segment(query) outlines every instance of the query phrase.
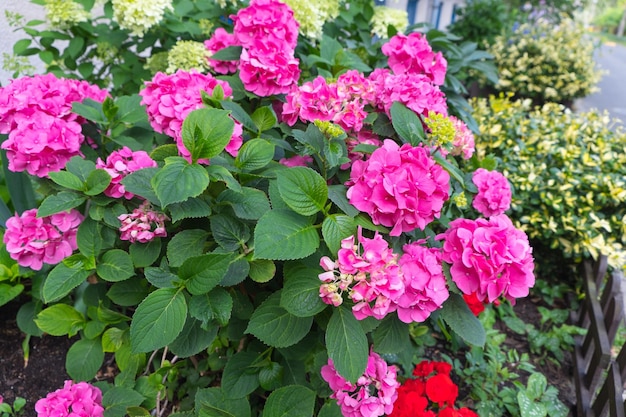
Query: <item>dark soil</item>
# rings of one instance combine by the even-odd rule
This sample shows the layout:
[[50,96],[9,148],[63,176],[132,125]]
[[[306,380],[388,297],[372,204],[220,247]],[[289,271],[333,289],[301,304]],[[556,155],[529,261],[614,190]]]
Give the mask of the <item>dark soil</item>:
[[[0,395],[4,397],[4,401],[12,404],[16,396],[27,400],[23,417],[36,417],[34,406],[37,400],[46,396],[48,392],[61,388],[65,380],[70,379],[65,371],[65,355],[74,341],[66,337],[56,337],[45,335],[41,338],[33,337],[30,341],[30,357],[25,364],[22,346],[24,335],[17,327],[15,316],[19,305],[11,303],[0,308]],[[536,364],[537,369],[545,375],[549,384],[558,388],[561,401],[570,409],[574,408],[576,400],[572,375],[572,358],[567,354],[565,360],[557,366],[548,361],[544,365]],[[541,299],[532,297],[518,300],[515,310],[519,318],[528,323],[538,323],[540,317],[536,307],[541,303]],[[499,330],[507,333],[506,345],[517,350],[521,353],[528,352],[528,342],[521,336],[503,328]]]

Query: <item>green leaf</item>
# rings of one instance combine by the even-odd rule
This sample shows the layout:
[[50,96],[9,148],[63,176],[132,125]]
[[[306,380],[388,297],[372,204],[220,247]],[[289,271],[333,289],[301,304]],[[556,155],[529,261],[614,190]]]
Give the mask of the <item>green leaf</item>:
[[343,415],[341,411],[341,408],[337,405],[335,401],[331,401],[333,402],[326,403],[320,410],[318,414],[318,417],[343,417]]
[[130,328],[131,344],[133,353],[149,352],[165,346],[175,340],[182,330],[187,316],[187,305],[183,293],[176,289],[170,288],[162,288],[153,292],[141,302],[134,313]]
[[211,214],[211,208],[207,202],[200,198],[191,198],[183,202],[171,204],[169,207],[172,222],[176,222],[183,219],[192,218],[198,218],[209,217]]
[[75,175],[69,172],[65,171],[53,171],[48,173],[48,176],[52,181],[61,186],[67,188],[77,191],[82,191],[84,188],[84,182],[79,178]]
[[[8,169],[9,163],[5,152],[0,152],[2,163],[2,168],[6,186],[8,189],[12,205],[16,211],[20,214],[29,209],[36,207],[38,204],[29,175],[25,172],[13,172]],[[4,137],[0,134],[0,138]]]
[[244,109],[237,103],[230,100],[221,100],[220,103],[223,109],[230,111],[233,118],[239,122],[246,128],[254,132],[258,132],[255,123]]
[[251,417],[250,405],[247,398],[228,399],[220,387],[212,387],[204,389],[198,389],[195,398],[195,409],[199,411],[199,417]]
[[147,267],[144,271],[145,276],[148,282],[158,288],[174,288],[176,282],[180,281],[179,277],[172,273],[161,268],[151,267]]
[[31,39],[21,39],[19,40],[13,44],[13,53],[18,56],[29,47],[31,43]]
[[104,351],[103,353],[100,338],[94,339],[81,339],[74,343],[67,352],[66,357],[65,367],[68,374],[71,378],[77,381],[88,381],[94,378],[96,374],[102,365],[104,358]]
[[319,293],[321,283],[319,279],[319,270],[302,266],[291,267],[285,266],[284,271],[284,287],[281,294],[280,306],[292,314],[299,317],[312,317],[325,309],[327,305],[321,300]]
[[181,134],[184,146],[190,152],[193,162],[197,162],[200,159],[209,159],[221,153],[231,140],[234,128],[234,122],[229,116],[227,111],[213,108],[202,108],[193,111],[187,116],[183,122]]
[[255,260],[250,263],[250,268],[249,275],[252,280],[258,283],[265,283],[271,280],[275,276],[276,270],[276,266],[273,261],[269,260]]
[[61,262],[53,268],[45,279],[43,286],[43,299],[45,303],[49,303],[57,301],[69,294],[74,289],[84,282],[89,276],[91,272],[87,270],[79,263],[70,267]]
[[467,343],[478,346],[484,346],[486,339],[486,334],[483,326],[480,321],[476,318],[460,295],[452,293],[450,293],[449,299],[445,301],[440,312],[442,318],[450,327],[455,332]]
[[320,241],[318,233],[309,218],[301,216],[293,212],[286,210],[271,210],[266,213],[260,218],[254,231],[255,251],[254,255],[256,259],[287,260],[304,258],[312,254],[319,246]]
[[402,322],[394,315],[388,315],[373,332],[372,336],[374,341],[375,350],[380,353],[386,353],[395,354],[403,351],[411,347],[411,344],[408,324]]
[[114,386],[107,390],[102,397],[102,404],[105,408],[105,417],[115,417],[119,416],[122,417],[126,416],[127,407],[139,406],[144,400],[144,398],[141,394],[134,390],[129,388],[119,387]]
[[0,283],[0,306],[4,305],[11,301],[11,300],[15,298],[23,292],[24,288],[24,284],[16,284],[12,285]]
[[271,393],[267,399],[263,412],[264,417],[308,417],[313,416],[316,396],[315,392],[303,386],[293,385],[279,388]]
[[229,322],[233,306],[233,300],[229,293],[224,288],[216,287],[208,293],[196,296],[192,296],[189,305],[189,310],[190,316],[202,321],[205,325],[212,320],[216,320],[220,326],[224,326]]
[[434,156],[435,161],[447,171],[457,181],[462,185],[464,184],[464,176],[460,169],[453,165],[447,160],[437,152]]
[[328,187],[329,191],[329,199],[347,215],[351,217],[356,217],[360,212],[354,206],[350,204],[346,196],[347,189],[345,185],[332,185]]
[[101,224],[88,217],[83,220],[77,231],[77,243],[80,253],[87,257],[94,257],[98,256],[102,248],[104,241],[102,234],[102,228]]
[[43,331],[36,326],[35,319],[36,317],[41,310],[41,301],[30,301],[21,305],[17,313],[16,318],[17,325],[20,330],[28,335],[35,336],[39,337],[43,335]]
[[103,192],[109,185],[111,181],[111,177],[105,170],[101,169],[96,169],[89,174],[85,183],[85,190],[84,192],[86,195],[93,196],[97,195]]
[[229,46],[218,51],[212,55],[211,54],[211,59],[215,60],[228,61],[239,61],[243,47],[239,46]]
[[329,356],[333,361],[338,373],[351,382],[355,382],[364,372],[367,364],[369,353],[367,338],[362,328],[350,309],[341,306],[334,309],[326,330],[326,344]]
[[41,311],[37,316],[35,322],[40,329],[53,336],[60,336],[67,335],[71,337],[75,335],[85,325],[85,319],[83,315],[71,306],[66,304],[55,304]]
[[520,390],[517,394],[519,409],[521,413],[521,417],[544,417],[547,415],[547,411],[545,405],[541,403],[536,402],[529,398],[526,392]]
[[535,400],[540,400],[547,388],[547,382],[546,378],[543,374],[539,373],[532,373],[529,377],[527,384],[527,389],[526,391],[530,399]]
[[157,238],[145,243],[134,243],[130,245],[129,250],[133,265],[137,268],[144,268],[153,264],[159,257],[161,250],[161,240]]
[[280,364],[276,362],[270,362],[267,366],[263,367],[259,372],[259,381],[262,388],[268,391],[272,391],[283,385],[284,367]]
[[247,172],[253,171],[267,166],[273,158],[275,145],[263,139],[253,139],[244,143],[238,152],[238,154],[235,160],[235,166],[241,170]]
[[60,212],[67,211],[80,205],[87,199],[85,197],[72,192],[62,191],[57,194],[47,197],[41,204],[38,210],[37,215],[38,218],[49,216]]
[[104,253],[100,262],[98,262],[96,270],[98,275],[99,276],[106,281],[113,282],[123,281],[135,275],[133,263],[129,253],[119,249],[113,249]]
[[201,255],[204,251],[204,246],[208,237],[208,233],[204,230],[198,229],[186,229],[173,236],[167,247],[167,255],[170,265],[174,267],[179,267],[190,257]]
[[258,132],[262,132],[268,130],[272,128],[276,125],[277,121],[277,117],[272,108],[267,106],[257,108],[251,116],[252,119],[257,128]]
[[277,171],[277,183],[281,197],[290,208],[299,214],[306,216],[312,215],[324,209],[328,198],[328,190],[325,179],[311,168],[303,167],[293,167]]
[[134,94],[129,96],[124,96],[118,97],[115,101],[115,103],[118,108],[117,119],[123,123],[134,124],[143,121],[147,121],[147,114],[144,107],[140,104],[142,97],[138,94]]
[[151,183],[163,208],[169,204],[182,202],[191,197],[196,197],[202,193],[209,185],[209,177],[207,172],[202,166],[195,164],[189,164],[183,157],[171,157],[166,159],[166,165],[153,176]]
[[222,391],[226,398],[234,399],[239,398],[243,398],[254,391],[259,386],[258,371],[253,365],[258,359],[258,353],[245,351],[241,351],[232,356],[226,363],[223,371],[221,383]]
[[145,281],[136,279],[137,280],[128,280],[116,283],[114,283],[106,293],[106,296],[114,303],[121,306],[126,307],[136,306],[138,304],[147,296],[149,292]]
[[324,237],[324,241],[329,249],[333,254],[337,253],[341,247],[341,241],[350,236],[355,235],[356,229],[356,224],[353,218],[345,215],[338,214],[334,214],[325,218],[322,224],[322,236]]
[[222,204],[228,204],[232,206],[233,210],[238,217],[248,220],[257,220],[270,210],[269,200],[263,191],[254,188],[246,187],[242,187],[240,192],[228,189],[224,190],[219,196],[217,201]]
[[225,286],[233,286],[238,284],[245,280],[248,275],[250,267],[249,262],[245,259],[239,258],[232,261],[230,265],[225,277],[220,283],[220,285]]
[[245,332],[252,334],[264,343],[270,346],[281,348],[290,346],[298,342],[307,335],[312,325],[313,317],[298,317],[291,314],[280,306],[280,292],[275,292],[256,309],[253,313]]
[[[65,167],[66,170],[71,173],[78,177],[81,181],[85,182],[87,179],[90,173],[96,169],[95,163],[80,156],[73,156],[68,162]],[[99,106],[99,103],[96,104]]]
[[225,251],[235,251],[242,247],[250,238],[250,231],[247,225],[235,218],[224,215],[215,215],[210,218],[210,225],[213,238]]
[[210,291],[219,284],[226,274],[230,264],[234,257],[232,253],[222,254],[215,254],[211,253],[200,256],[188,258],[179,269],[178,274],[181,279],[185,280],[185,286],[190,293],[194,295],[202,294]]
[[98,102],[88,98],[87,98],[82,102],[72,102],[72,112],[84,117],[86,119],[98,123],[105,124],[108,122],[102,110],[102,104]]
[[188,318],[182,331],[176,339],[169,346],[172,352],[179,357],[185,358],[199,353],[209,347],[216,337],[218,332],[218,327],[214,326],[207,330],[203,329],[200,321]]
[[390,110],[392,125],[400,137],[412,145],[416,146],[424,141],[425,136],[423,126],[420,117],[413,111],[408,108],[403,104],[399,102],[394,102]]
[[239,192],[241,191],[241,186],[233,176],[230,171],[226,168],[218,165],[211,165],[205,168],[210,176],[211,181],[223,181],[229,189]]
[[159,168],[146,168],[132,172],[124,177],[121,182],[124,186],[126,191],[148,200],[154,204],[159,204],[159,200],[152,186],[152,180],[159,171]]

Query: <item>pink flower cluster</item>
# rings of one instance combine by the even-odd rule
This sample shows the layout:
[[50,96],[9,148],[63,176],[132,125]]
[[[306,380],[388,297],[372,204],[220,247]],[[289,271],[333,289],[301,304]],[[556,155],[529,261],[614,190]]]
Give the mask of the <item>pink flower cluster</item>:
[[[142,97],[141,104],[145,105],[150,122],[155,131],[171,136],[175,139],[180,155],[186,158],[190,158],[190,152],[186,149],[182,140],[182,125],[185,118],[194,110],[205,107],[202,101],[201,91],[205,91],[208,95],[212,94],[214,89],[219,85],[223,89],[225,97],[232,97],[232,90],[229,84],[210,75],[201,74],[194,71],[189,72],[180,70],[174,74],[168,75],[159,72],[154,77],[139,93]],[[243,141],[242,134],[243,130],[241,124],[235,120],[235,128],[230,142],[225,149],[231,155],[236,156]]]
[[450,272],[453,280],[461,291],[468,295],[475,293],[478,300],[492,302],[502,295],[513,302],[517,298],[527,296],[535,281],[532,251],[527,236],[523,231],[516,229],[509,218],[502,214],[485,219],[472,220],[461,218],[453,220],[449,225],[449,229],[437,237],[444,240],[443,249],[443,260],[451,265]]
[[400,320],[406,323],[425,321],[431,313],[440,307],[449,295],[441,264],[440,250],[424,247],[418,242],[408,244],[403,247],[404,253],[400,258],[389,247],[387,243],[377,232],[373,239],[365,238],[359,229],[357,246],[353,236],[343,239],[336,263],[327,257],[321,258],[320,263],[325,272],[318,276],[323,283],[320,288],[320,295],[325,303],[337,306],[343,303],[343,293],[347,291],[349,299],[355,303],[352,310],[356,318],[361,320],[367,317],[383,318],[388,314],[396,311]]
[[417,32],[413,32],[408,35],[399,33],[392,37],[381,49],[384,55],[388,56],[388,65],[395,74],[411,73],[409,74],[422,74],[429,79],[436,85],[443,85],[447,69],[447,62],[440,52],[434,53],[425,36]]
[[37,217],[37,209],[31,209],[23,212],[21,216],[16,215],[8,219],[6,223],[6,229],[3,240],[10,255],[19,265],[40,271],[44,263],[52,265],[57,264],[70,255],[77,248],[76,235],[78,228],[84,217],[76,210],[58,213],[45,217]]
[[84,120],[72,111],[72,102],[82,102],[86,97],[101,102],[107,97],[107,92],[84,81],[58,78],[51,74],[24,77],[14,80],[7,86],[0,89],[0,133],[9,135],[8,140],[2,143],[1,148],[6,150],[9,163],[9,169],[16,172],[26,171],[30,174],[40,177],[46,177],[49,172],[61,170],[72,156],[81,155],[80,148],[84,141],[81,124]]
[[376,353],[371,350],[364,374],[354,383],[349,382],[339,374],[334,366],[333,359],[329,359],[327,365],[322,366],[321,373],[322,377],[334,392],[330,397],[336,399],[344,417],[377,417],[390,414],[393,409],[393,405],[398,396],[397,391],[400,385],[397,381],[397,370],[395,366],[390,366]]
[[472,206],[484,216],[488,217],[502,214],[510,208],[512,193],[508,180],[504,175],[496,171],[489,171],[483,168],[479,168],[473,173],[472,180],[478,189],[478,193],[473,200]]
[[449,197],[449,174],[435,162],[427,149],[421,146],[414,147],[409,144],[400,145],[387,138],[381,148],[374,151],[368,160],[353,162],[347,195],[351,204],[361,211],[368,213],[375,224],[380,224],[392,228],[390,236],[398,236],[404,232],[408,232],[418,228],[422,230],[432,221],[439,216],[444,203]]
[[239,75],[246,90],[263,97],[286,93],[291,90],[300,77],[299,61],[294,54],[297,41],[299,24],[294,18],[293,10],[287,5],[277,0],[252,0],[248,7],[240,9],[237,14],[231,16],[234,22],[233,35],[219,28],[210,39],[205,41],[205,45],[210,52],[214,53],[226,47],[235,45],[242,46],[242,52],[238,62],[230,61],[218,61],[209,59],[209,63],[217,73],[226,74],[239,69]]
[[107,158],[105,163],[100,157],[96,162],[96,168],[104,169],[112,178],[112,181],[104,192],[105,195],[114,198],[119,198],[123,197],[127,199],[132,199],[134,195],[126,190],[121,180],[129,174],[140,169],[157,166],[156,162],[144,151],[138,151],[134,152],[129,148],[125,146],[122,149],[112,152]]
[[46,397],[41,399],[36,402],[35,407],[38,417],[101,417],[105,414],[102,405],[102,393],[99,388],[84,382],[80,382],[75,384],[70,380],[64,382],[63,388],[50,393]]
[[470,159],[474,153],[475,149],[475,139],[473,134],[464,122],[454,116],[451,115],[447,117],[452,121],[455,131],[455,137],[452,145],[453,147],[450,153],[454,156],[461,156],[465,159]]
[[123,214],[118,217],[121,223],[120,232],[120,239],[129,241],[132,243],[136,242],[143,243],[147,243],[157,237],[166,237],[167,235],[164,222],[170,219],[165,214],[153,211],[151,205],[148,201],[144,201],[138,208],[134,209],[132,213],[128,214]]

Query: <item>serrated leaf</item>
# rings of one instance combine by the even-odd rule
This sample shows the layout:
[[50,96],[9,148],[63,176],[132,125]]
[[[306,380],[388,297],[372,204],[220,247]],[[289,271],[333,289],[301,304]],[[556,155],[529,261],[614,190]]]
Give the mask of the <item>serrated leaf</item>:
[[171,214],[171,219],[173,223],[183,219],[192,218],[200,218],[209,217],[211,214],[211,208],[207,202],[200,198],[190,198],[182,203],[173,203],[168,207]]
[[43,286],[43,299],[45,303],[49,303],[57,301],[69,294],[73,289],[77,287],[89,277],[90,271],[85,269],[80,264],[69,267],[63,263],[60,263],[53,268],[45,279]]
[[37,212],[37,217],[44,217],[61,212],[67,211],[80,205],[87,199],[85,197],[72,192],[62,191],[57,194],[47,197],[41,204]]
[[136,306],[138,304],[147,296],[149,292],[145,281],[141,280],[127,280],[113,284],[106,293],[106,296],[114,303],[121,306],[126,307]]
[[192,111],[183,122],[181,134],[183,143],[185,147],[190,153],[193,162],[203,159],[209,159],[217,155],[224,150],[232,138],[234,127],[234,122],[229,116],[227,111],[213,108],[203,108]]
[[84,182],[79,178],[75,175],[69,172],[65,171],[52,171],[48,173],[48,177],[54,182],[59,185],[76,191],[82,191],[84,187]]
[[180,280],[177,275],[165,270],[161,268],[153,267],[147,267],[144,271],[145,276],[148,282],[158,288],[173,288],[175,287],[174,283]]
[[226,363],[222,375],[221,386],[225,397],[231,399],[243,398],[254,391],[259,386],[258,373],[254,371],[253,364],[258,360],[258,354],[254,352],[242,351],[232,356]]
[[183,329],[177,338],[169,346],[173,353],[178,356],[184,358],[197,354],[209,347],[216,337],[218,332],[218,327],[216,326],[208,329],[202,329],[200,321],[188,318]]
[[206,231],[199,229],[186,229],[173,236],[167,247],[167,255],[170,265],[174,267],[178,267],[182,265],[186,259],[193,256],[197,256],[203,253],[205,243],[208,237],[208,233]]
[[126,191],[149,200],[152,204],[159,204],[159,200],[152,186],[151,182],[154,176],[159,172],[159,168],[145,168],[143,169],[132,172],[124,177],[121,182],[124,186]]
[[211,59],[215,60],[228,61],[239,61],[243,47],[239,46],[230,46],[225,48],[224,48],[211,55]]
[[255,110],[251,117],[259,132],[262,132],[270,129],[275,126],[277,122],[277,118],[273,110],[268,106],[260,107]]
[[[104,124],[108,122],[102,110],[102,104],[98,102],[88,98],[87,98],[82,102],[72,102],[72,112],[78,114],[86,119],[95,122]],[[77,38],[71,38],[74,39],[79,39]]]
[[185,281],[185,286],[191,294],[197,295],[209,292],[219,284],[226,274],[230,264],[234,258],[234,254],[230,253],[224,254],[217,254],[212,253],[188,258],[181,266],[178,271],[179,277]]
[[145,243],[141,243],[137,242],[130,245],[129,250],[133,265],[137,268],[144,268],[153,264],[159,257],[161,250],[161,239],[157,238]]
[[324,241],[329,249],[333,254],[337,253],[341,247],[341,241],[346,238],[355,234],[356,232],[356,224],[353,218],[345,215],[334,214],[325,218],[322,224],[322,236],[324,237]]
[[66,171],[70,172],[79,178],[82,182],[86,181],[90,173],[96,169],[95,163],[80,156],[73,156],[68,162],[65,167]]
[[277,347],[288,347],[298,342],[307,335],[312,325],[313,317],[298,317],[291,314],[280,306],[280,292],[275,292],[254,311],[245,332],[252,334],[264,343],[270,346]]
[[217,165],[209,165],[206,169],[210,177],[211,181],[223,181],[229,189],[233,190],[237,192],[241,192],[241,186],[233,176],[231,172],[227,168]]
[[447,171],[451,175],[462,185],[464,184],[463,174],[460,169],[453,165],[440,154],[435,152],[434,157],[435,161]]
[[195,399],[195,409],[199,411],[199,417],[251,417],[250,405],[247,398],[227,399],[220,387],[212,387],[205,389],[199,389],[196,394]]
[[316,396],[315,392],[303,386],[294,385],[279,388],[271,393],[267,399],[263,412],[264,417],[308,417],[313,416]]
[[347,215],[350,217],[356,217],[360,212],[354,206],[350,204],[346,196],[347,188],[345,185],[332,185],[328,187],[329,193],[329,199]]
[[319,270],[302,266],[292,268],[284,268],[284,274],[285,278],[284,287],[281,293],[281,297],[280,306],[292,314],[299,317],[310,317],[315,315],[325,309],[327,305],[322,301],[319,292],[321,283],[318,276],[320,272]]
[[217,201],[222,204],[229,204],[237,216],[243,219],[250,220],[257,220],[264,214],[270,210],[270,206],[269,201],[264,192],[258,189],[243,186],[239,192],[229,189],[224,190],[219,196]]
[[319,414],[318,412],[318,417],[343,417],[343,415],[341,411],[341,408],[337,405],[335,401],[334,401],[327,403],[321,408]]
[[267,166],[273,159],[275,146],[271,143],[263,139],[253,139],[244,143],[238,152],[238,154],[235,160],[235,166],[243,171],[253,171]]
[[237,103],[233,101],[229,100],[221,100],[220,103],[224,109],[230,111],[233,118],[239,122],[246,128],[254,132],[258,132],[255,123],[244,109]]
[[216,287],[208,293],[196,296],[192,296],[189,305],[189,309],[190,315],[206,324],[212,320],[216,320],[219,325],[224,326],[229,322],[233,307],[233,300],[229,293],[224,288]]
[[62,336],[64,335],[73,336],[85,325],[85,319],[83,315],[71,306],[66,304],[55,304],[41,311],[37,316],[35,322],[40,329],[53,336]]
[[104,358],[104,352],[103,352],[100,339],[81,339],[74,343],[67,352],[66,357],[65,368],[69,376],[76,381],[88,381],[94,378],[96,374],[102,365]]
[[112,249],[103,254],[101,261],[97,263],[96,271],[99,276],[106,281],[113,282],[123,281],[135,275],[133,263],[129,253],[119,249]]
[[87,257],[94,257],[98,256],[102,248],[104,241],[102,234],[102,228],[101,224],[88,217],[83,220],[83,221],[78,228],[76,237],[78,248],[81,254]]
[[231,251],[239,250],[250,238],[250,231],[248,226],[244,223],[235,218],[224,215],[215,215],[210,218],[210,225],[213,238],[224,250]]
[[276,266],[273,261],[269,260],[255,260],[250,262],[250,268],[249,275],[252,280],[258,283],[265,283],[271,280],[275,276],[276,270]]
[[105,408],[105,416],[125,416],[128,407],[139,406],[144,400],[144,396],[132,389],[123,387],[113,386],[102,395],[102,404]]
[[344,307],[340,307],[334,309],[326,330],[326,344],[329,356],[333,361],[335,367],[338,373],[351,382],[356,382],[359,377],[364,373],[368,360],[369,352],[367,339],[365,333],[359,324],[352,311]]
[[280,194],[282,198],[289,207],[297,213],[306,216],[312,215],[324,209],[328,198],[328,190],[325,179],[311,168],[303,167],[291,167],[293,168],[284,169],[277,172],[277,182]]
[[131,344],[133,353],[149,352],[165,346],[172,342],[182,330],[187,316],[187,305],[183,293],[177,289],[169,288],[162,288],[153,292],[141,302],[134,313],[130,328]]
[[264,214],[259,220],[255,229],[254,234],[255,250],[254,255],[256,259],[288,260],[305,258],[315,252],[319,246],[320,241],[318,233],[315,227],[309,218],[301,216],[296,213],[286,210],[271,210]]
[[411,347],[411,344],[408,324],[402,322],[394,315],[388,315],[373,332],[372,336],[374,341],[374,345],[377,352],[382,353],[388,353],[395,354],[403,351]]
[[85,183],[85,188],[84,192],[86,195],[93,196],[97,195],[103,192],[109,185],[112,179],[110,175],[106,171],[102,169],[96,169],[89,174]]
[[394,102],[390,110],[392,125],[400,137],[412,145],[416,146],[424,141],[425,136],[423,126],[421,120],[418,115],[403,104],[399,102]]
[[481,323],[470,310],[463,298],[459,294],[450,293],[449,299],[445,301],[440,311],[440,315],[449,326],[456,333],[467,343],[478,346],[484,346],[486,339],[485,329]]
[[166,159],[166,165],[155,174],[151,181],[152,186],[163,208],[170,204],[182,202],[192,197],[196,197],[202,193],[209,185],[209,177],[207,172],[202,166],[195,164],[189,164],[185,159],[178,157],[171,157]]

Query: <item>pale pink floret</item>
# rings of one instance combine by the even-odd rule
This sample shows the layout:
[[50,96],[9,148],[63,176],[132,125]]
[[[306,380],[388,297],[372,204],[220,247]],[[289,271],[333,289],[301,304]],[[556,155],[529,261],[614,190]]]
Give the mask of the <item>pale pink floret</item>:
[[449,229],[437,238],[444,239],[443,250],[443,260],[451,265],[450,272],[453,280],[462,292],[469,295],[475,292],[478,300],[492,302],[502,295],[513,302],[518,298],[527,296],[535,281],[534,272],[534,263],[527,235],[522,231],[515,228],[510,219],[506,215],[502,214],[485,219],[472,220],[460,218],[450,222]]
[[20,215],[16,215],[8,219],[6,223],[6,229],[3,240],[10,255],[21,266],[29,267],[34,270],[40,270],[44,263],[51,265],[57,264],[70,255],[77,248],[76,235],[77,230],[84,217],[78,211],[73,209],[68,212],[57,213],[50,216],[37,218],[37,209],[29,209]]
[[464,122],[454,116],[450,115],[449,118],[452,122],[455,129],[455,137],[453,143],[452,142],[453,147],[450,154],[454,156],[458,156],[462,155],[463,159],[470,159],[474,153],[475,149],[475,139],[473,134]]
[[401,147],[392,140],[387,139],[381,148],[374,151],[367,161],[357,161],[353,162],[347,196],[351,204],[361,211],[369,214],[375,224],[392,227],[390,236],[398,236],[402,233],[411,231],[418,228],[422,230],[435,219],[439,217],[444,203],[449,198],[449,174],[435,162],[427,149],[420,146],[416,147],[406,144]]
[[250,48],[261,39],[278,47],[287,49],[293,51],[297,45],[298,31],[299,23],[295,20],[293,11],[288,5],[276,0],[252,0],[248,6],[239,10],[237,14],[230,16],[234,23],[234,28],[233,32],[239,44],[246,48]]
[[472,180],[479,191],[473,200],[472,206],[484,216],[488,217],[501,214],[508,210],[510,207],[512,195],[511,189],[507,178],[499,172],[495,171],[489,171],[483,168],[479,168],[473,173]]
[[242,51],[238,67],[240,77],[245,89],[259,96],[264,97],[280,94],[286,94],[296,85],[300,75],[299,60],[293,56],[293,51],[276,50],[261,42],[257,42],[254,46],[248,49],[244,48]]
[[105,414],[102,405],[102,394],[100,389],[85,382],[74,383],[68,380],[64,382],[64,387],[48,394],[45,398],[38,400],[34,407],[38,417],[101,417]]
[[443,85],[447,69],[447,62],[440,52],[434,53],[425,36],[418,32],[414,32],[407,35],[399,33],[394,36],[385,44],[381,48],[384,55],[388,56],[388,65],[395,74],[403,74],[408,73],[413,74],[424,75],[430,79],[435,85]]
[[129,174],[138,170],[151,167],[156,167],[157,163],[144,151],[133,151],[129,148],[125,146],[121,149],[113,152],[106,158],[106,163],[99,157],[96,162],[96,168],[104,169],[112,178],[111,182],[104,192],[105,195],[114,198],[119,198],[132,199],[134,194],[127,191],[121,181]]
[[327,381],[333,393],[330,397],[336,399],[344,417],[377,417],[390,414],[393,410],[393,405],[397,398],[397,390],[400,385],[397,381],[397,370],[395,366],[390,366],[376,353],[371,351],[369,355],[367,365],[363,375],[354,383],[349,382],[339,374],[334,366],[333,359],[329,359],[327,364],[322,367],[321,372],[322,378]]
[[121,223],[120,232],[120,239],[129,241],[132,243],[136,242],[143,243],[149,242],[158,237],[166,237],[167,233],[165,227],[165,221],[170,219],[163,213],[154,211],[150,203],[146,200],[142,205],[129,214],[123,214],[118,217]]
[[[227,47],[238,45],[238,42],[234,34],[230,34],[224,28],[217,28],[212,37],[204,42],[205,47],[213,54]],[[228,74],[236,72],[237,68],[237,61],[225,61],[210,59],[209,57],[208,61],[212,70],[219,74]]]

